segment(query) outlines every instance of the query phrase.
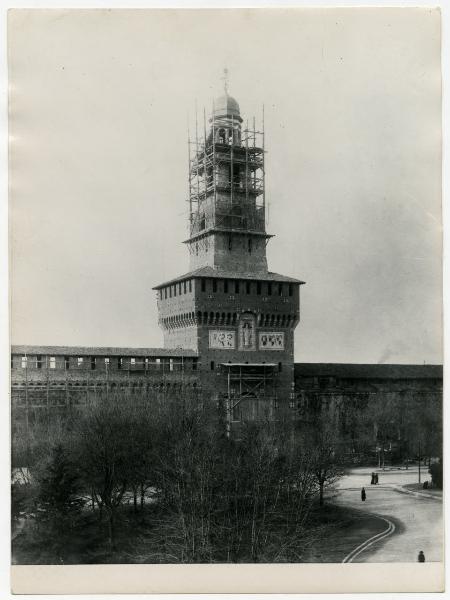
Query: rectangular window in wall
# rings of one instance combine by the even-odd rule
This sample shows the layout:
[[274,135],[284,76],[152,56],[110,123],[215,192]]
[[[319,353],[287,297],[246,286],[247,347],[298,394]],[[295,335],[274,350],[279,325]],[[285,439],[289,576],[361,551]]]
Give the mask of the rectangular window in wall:
[[256,284],[257,290],[257,294],[260,295],[261,293],[261,282],[259,281],[257,281],[257,286]]
[[177,295],[177,286],[175,283],[173,286],[173,294],[175,298]]
[[223,284],[224,286],[224,293],[228,293],[228,280],[224,280]]
[[36,358],[36,367],[37,369],[41,369],[42,367],[42,356],[38,355]]
[[240,289],[240,283],[237,279],[234,284],[235,289],[235,293],[238,294]]
[[167,299],[167,288],[168,287],[164,288],[164,299]]
[[283,285],[284,284],[280,283],[278,285],[278,295],[281,296],[283,295]]
[[202,278],[201,281],[201,291],[204,292],[206,291],[206,279]]
[[96,357],[91,357],[91,370],[95,370],[96,368]]
[[131,359],[130,357],[130,367],[133,368],[134,368],[136,364],[136,360],[133,356]]
[[105,366],[106,369],[109,368],[110,362],[110,358],[108,357],[106,357],[104,358]]
[[272,295],[272,283],[270,282],[268,282],[267,287],[267,293],[268,295]]
[[290,282],[288,290],[289,296],[292,296],[293,294],[293,286]]
[[197,370],[198,360],[197,358],[194,358],[192,364],[192,370]]
[[49,360],[49,365],[50,369],[55,369],[56,367],[56,357],[50,357]]
[[162,300],[163,298],[163,293],[161,288],[159,291],[159,299]]
[[191,294],[192,290],[192,280],[189,280],[188,284],[189,284],[189,291]]
[[212,288],[213,288],[213,292],[217,292],[217,280],[215,279],[213,279]]
[[187,292],[187,282],[185,281],[183,282],[184,290],[184,294],[188,293]]
[[178,288],[179,288],[178,290],[180,296],[182,293],[182,283],[180,282]]
[[169,361],[169,371],[173,371],[174,369],[174,362],[173,358],[170,358]]
[[246,294],[250,294],[251,292],[251,283],[250,281],[246,281],[245,287],[246,289]]
[[215,365],[214,361],[211,361],[210,363],[210,367],[211,371],[214,371],[215,367]]
[[28,361],[27,356],[22,356],[21,361],[21,366],[22,368],[26,368],[27,367],[27,363]]
[[77,360],[77,365],[78,367],[82,367],[83,365],[83,361],[84,363],[83,357],[78,357]]
[[169,298],[172,298],[172,286],[168,286],[169,290]]
[[65,370],[68,370],[70,366],[70,361],[68,356],[65,356],[64,359],[64,366]]

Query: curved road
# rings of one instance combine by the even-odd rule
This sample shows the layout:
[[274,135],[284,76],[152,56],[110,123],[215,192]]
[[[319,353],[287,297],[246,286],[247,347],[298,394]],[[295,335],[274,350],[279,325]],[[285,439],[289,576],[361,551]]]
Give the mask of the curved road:
[[[425,497],[418,494],[404,493],[401,486],[417,481],[417,470],[399,471],[379,471],[379,486],[370,485],[370,469],[355,469],[341,479],[336,486],[333,503],[358,509],[383,518],[386,522],[386,528],[379,536],[375,536],[354,550],[346,557],[345,562],[416,562],[419,551],[423,549],[427,562],[443,560],[443,530],[442,499]],[[367,495],[365,503],[361,501],[360,492],[363,485]]]

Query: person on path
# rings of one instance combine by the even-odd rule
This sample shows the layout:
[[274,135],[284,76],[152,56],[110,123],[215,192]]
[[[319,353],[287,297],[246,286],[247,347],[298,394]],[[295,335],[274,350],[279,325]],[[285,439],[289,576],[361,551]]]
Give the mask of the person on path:
[[425,557],[423,552],[422,549],[419,553],[418,558],[418,562],[420,562],[424,563],[425,561]]
[[366,499],[366,494],[364,486],[361,491],[361,500],[364,502]]
[[377,472],[375,475],[375,484],[378,484],[379,482],[379,476]]
[[376,482],[375,478],[375,474],[376,473],[372,472],[371,477],[371,485],[374,485]]

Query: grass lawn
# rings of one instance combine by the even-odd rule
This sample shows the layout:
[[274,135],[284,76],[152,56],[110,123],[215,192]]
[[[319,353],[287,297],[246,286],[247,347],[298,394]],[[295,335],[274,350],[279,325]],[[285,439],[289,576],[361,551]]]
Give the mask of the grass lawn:
[[439,499],[442,499],[443,493],[443,491],[439,489],[435,488],[433,488],[423,489],[423,484],[421,483],[410,483],[412,484],[407,484],[403,486],[405,489],[413,491],[422,492],[434,496]]
[[374,516],[355,510],[330,505],[323,507],[322,521],[323,535],[319,536],[311,546],[304,562],[313,563],[339,563],[355,548],[369,538],[385,530],[387,526],[386,522]]
[[[157,522],[159,515],[151,506],[146,510],[136,513],[129,509],[122,511],[117,523],[116,551],[111,551],[107,542],[106,524],[99,525],[98,518],[92,514],[85,514],[81,519],[76,531],[50,536],[44,544],[42,538],[37,535],[32,523],[26,523],[13,540],[13,564],[140,564],[179,562],[179,555],[164,543],[164,530],[172,525],[167,522]],[[279,556],[276,562],[293,562],[314,563],[341,562],[348,553],[368,538],[385,530],[386,523],[376,517],[351,509],[330,505],[316,506],[310,516],[309,527],[292,548],[294,554]],[[226,562],[220,552],[216,557],[215,562]],[[243,556],[241,562],[250,562],[248,558]],[[296,556],[298,560],[292,560],[292,556]],[[262,556],[261,562],[267,562]]]

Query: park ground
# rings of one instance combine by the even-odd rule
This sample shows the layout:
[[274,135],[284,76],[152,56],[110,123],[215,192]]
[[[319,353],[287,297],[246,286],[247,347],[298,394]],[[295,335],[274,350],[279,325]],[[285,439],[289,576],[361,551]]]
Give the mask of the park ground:
[[[416,562],[419,551],[423,550],[427,562],[443,561],[443,520],[442,493],[438,490],[424,490],[418,483],[418,468],[414,467],[407,470],[394,468],[385,470],[365,468],[353,469],[340,479],[328,493],[327,501],[337,508],[343,508],[360,514],[362,527],[357,534],[357,525],[347,533],[345,527],[341,532],[342,551],[346,552],[351,544],[346,543],[349,538],[355,543],[354,548],[361,546],[362,551],[353,558],[352,562]],[[371,544],[369,539],[375,535],[365,530],[364,523],[372,523],[371,528],[375,530],[373,520],[378,520],[381,532],[389,529],[387,536]],[[323,552],[322,559],[317,562],[337,562],[336,551]],[[370,485],[372,469],[379,474],[379,485]],[[366,489],[366,502],[361,501],[361,487]],[[422,470],[422,481],[428,477],[427,470]],[[347,555],[341,557],[343,561]]]
[[[442,492],[438,490],[424,490],[418,483],[418,468],[378,470],[365,467],[352,469],[327,490],[324,508],[316,507],[312,516],[312,534],[302,549],[300,561],[311,563],[368,562],[416,562],[419,551],[423,550],[427,562],[443,561],[443,527]],[[152,507],[143,513],[135,514],[131,505],[124,510],[118,531],[120,553],[110,554],[106,549],[94,517],[87,515],[83,535],[78,540],[71,540],[71,552],[64,552],[65,556],[61,561],[67,564],[116,562],[123,563],[160,562],[162,557],[154,546],[155,539]],[[13,564],[47,563],[39,544],[33,549],[33,541],[23,530],[26,523],[22,520],[15,524],[13,531]],[[379,472],[379,485],[370,485],[372,471]],[[366,501],[361,501],[361,487],[366,489]],[[429,477],[425,468],[421,480]]]

